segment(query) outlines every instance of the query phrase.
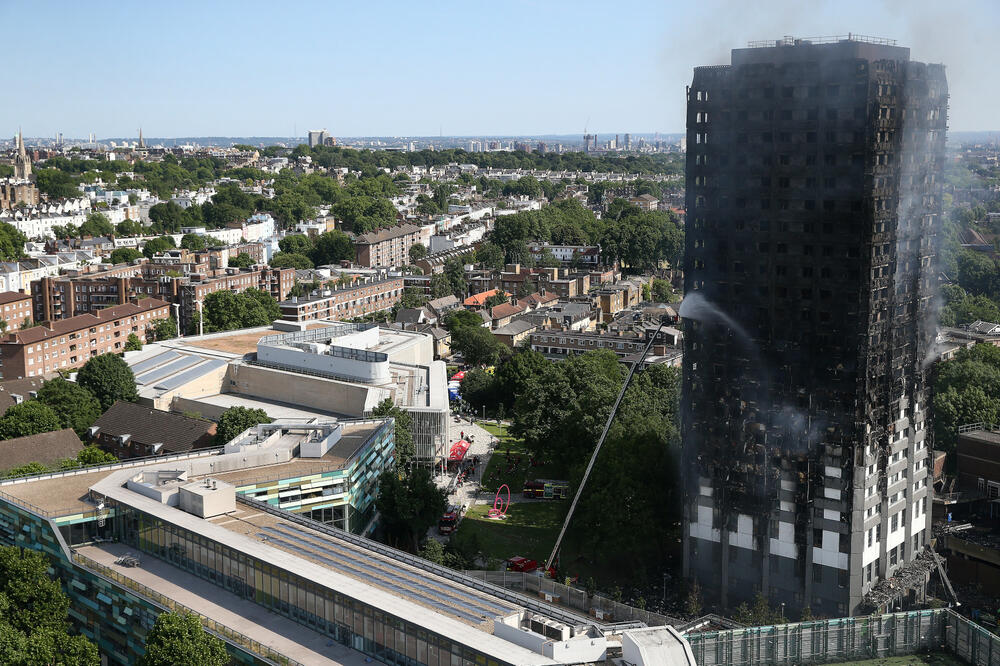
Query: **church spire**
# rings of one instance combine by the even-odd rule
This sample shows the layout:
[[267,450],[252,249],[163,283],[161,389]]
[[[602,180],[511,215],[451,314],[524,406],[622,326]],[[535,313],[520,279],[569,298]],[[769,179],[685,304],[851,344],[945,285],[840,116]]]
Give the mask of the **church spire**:
[[19,127],[16,142],[17,152],[14,159],[14,168],[15,172],[14,177],[19,180],[27,180],[31,175],[31,162],[26,153],[23,138],[23,133]]
[[142,130],[140,126],[139,131],[139,136],[138,149],[142,149],[146,147],[143,139]]

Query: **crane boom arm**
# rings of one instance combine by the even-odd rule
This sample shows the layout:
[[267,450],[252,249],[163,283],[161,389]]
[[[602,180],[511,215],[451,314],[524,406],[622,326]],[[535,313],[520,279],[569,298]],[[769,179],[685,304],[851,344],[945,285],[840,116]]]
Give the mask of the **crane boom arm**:
[[555,559],[566,531],[574,513],[582,492],[591,472],[627,389],[637,369],[643,362],[662,328],[664,323],[662,318],[658,327],[647,343],[641,355],[632,365],[609,415],[601,435],[595,447],[573,499],[570,507],[556,540],[552,551],[544,566],[547,572]]

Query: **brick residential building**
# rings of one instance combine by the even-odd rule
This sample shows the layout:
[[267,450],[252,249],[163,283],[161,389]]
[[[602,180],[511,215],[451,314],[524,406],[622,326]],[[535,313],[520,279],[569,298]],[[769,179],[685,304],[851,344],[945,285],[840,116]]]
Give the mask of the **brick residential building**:
[[128,334],[135,333],[143,342],[148,328],[157,320],[170,316],[170,304],[162,300],[149,298],[104,309],[94,314],[85,314],[10,333],[0,340],[0,357],[4,379],[31,377],[59,370],[80,367],[90,358],[106,353],[123,353]]
[[32,300],[30,295],[19,292],[0,292],[0,306],[2,310],[0,317],[6,324],[5,332],[12,332],[20,329],[25,322],[29,324],[33,322],[32,309]]
[[282,313],[282,319],[293,321],[305,321],[321,319],[346,319],[388,309],[400,301],[404,292],[404,281],[402,277],[395,277],[376,281],[362,282],[332,290],[320,290],[309,296],[293,298],[279,303]]
[[205,419],[194,418],[133,403],[118,401],[107,410],[91,427],[89,437],[92,442],[121,459],[186,452],[191,450],[213,446],[217,427],[216,423]]
[[420,228],[410,223],[397,226],[358,236],[355,242],[356,250],[356,261],[358,265],[366,267],[406,265],[410,263],[409,250],[415,244],[421,242],[422,233]]
[[213,292],[223,290],[239,293],[251,288],[259,289],[268,293],[279,303],[286,299],[295,282],[295,268],[273,268],[265,266],[258,269],[237,269],[233,268],[188,276],[187,281],[183,282],[180,287],[181,323],[182,328],[188,325],[198,308],[197,303]]
[[294,285],[295,271],[264,266],[247,269],[229,268],[212,270],[205,263],[190,263],[191,257],[183,252],[157,258],[163,261],[121,265],[99,272],[75,272],[65,275],[40,278],[32,284],[32,296],[35,321],[53,321],[88,313],[95,313],[108,306],[124,304],[137,298],[157,298],[180,306],[181,327],[186,327],[197,310],[197,302],[212,292],[222,290],[241,292],[252,287],[268,292],[279,302],[285,299]]

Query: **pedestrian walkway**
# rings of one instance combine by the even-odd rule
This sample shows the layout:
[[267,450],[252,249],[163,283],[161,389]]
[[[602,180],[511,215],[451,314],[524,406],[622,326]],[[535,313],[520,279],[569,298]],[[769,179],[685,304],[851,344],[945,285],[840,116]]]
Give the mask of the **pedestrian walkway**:
[[[440,467],[434,479],[439,488],[448,490],[448,504],[460,507],[471,507],[475,504],[492,503],[493,498],[478,495],[478,490],[483,474],[487,467],[495,444],[498,440],[486,430],[464,418],[457,420],[451,416],[449,424],[449,439],[447,447],[462,439],[470,442],[470,447],[465,456],[465,460],[478,459],[478,464],[472,474],[466,478],[461,486],[454,486],[456,472],[440,473]],[[436,524],[428,530],[428,537],[446,542],[448,537],[439,535]]]

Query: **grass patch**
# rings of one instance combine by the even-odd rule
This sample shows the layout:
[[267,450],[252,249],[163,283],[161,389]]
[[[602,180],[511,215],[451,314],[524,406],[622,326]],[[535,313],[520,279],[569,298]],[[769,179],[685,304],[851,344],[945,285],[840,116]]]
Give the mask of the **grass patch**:
[[511,491],[512,498],[521,498],[525,480],[560,478],[551,464],[531,465],[531,453],[525,447],[523,441],[507,437],[502,439],[497,445],[482,478],[482,490],[494,494],[501,485],[507,484]]
[[921,654],[898,657],[892,657],[860,661],[842,662],[831,666],[872,666],[968,666],[966,662],[953,655],[946,653],[933,653],[929,654]]
[[491,520],[487,516],[492,505],[473,505],[459,525],[459,530],[463,535],[474,534],[483,552],[502,561],[515,556],[523,556],[543,563],[550,553],[559,529],[565,508],[564,502],[530,502],[510,505],[506,520]]
[[478,425],[494,436],[500,438],[501,440],[509,438],[512,439],[508,434],[508,426],[504,424],[499,424],[480,421]]

